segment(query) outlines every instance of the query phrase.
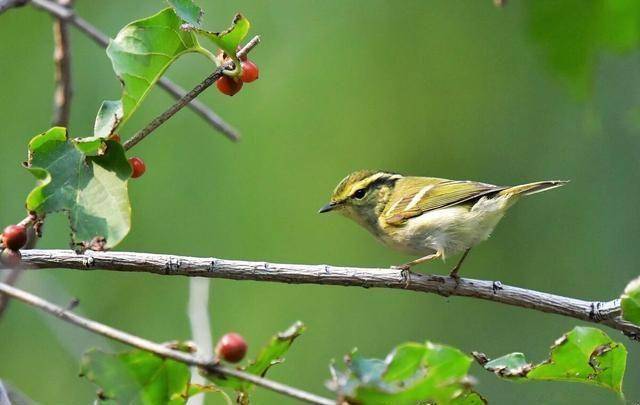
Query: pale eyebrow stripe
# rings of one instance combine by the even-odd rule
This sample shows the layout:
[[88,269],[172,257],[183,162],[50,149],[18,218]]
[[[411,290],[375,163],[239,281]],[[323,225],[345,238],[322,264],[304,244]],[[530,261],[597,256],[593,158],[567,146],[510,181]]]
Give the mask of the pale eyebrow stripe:
[[[361,180],[357,183],[353,185],[351,189],[349,194],[353,194],[357,190],[363,188],[367,188],[379,180],[383,178],[391,180],[396,180],[403,177],[397,174],[391,175],[385,172],[377,172]],[[363,187],[362,183],[366,183]]]
[[424,196],[428,191],[434,187],[433,185],[428,185],[424,187],[416,194],[405,208],[404,211],[406,211],[412,209]]

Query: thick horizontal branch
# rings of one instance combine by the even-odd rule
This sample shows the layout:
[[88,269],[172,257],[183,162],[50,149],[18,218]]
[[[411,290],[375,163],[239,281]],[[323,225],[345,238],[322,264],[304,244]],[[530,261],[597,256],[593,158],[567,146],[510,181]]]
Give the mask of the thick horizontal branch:
[[175,350],[165,345],[159,344],[83,317],[34,295],[0,282],[0,292],[34,307],[38,308],[65,321],[95,333],[145,351],[153,353],[164,358],[169,358],[188,365],[199,367],[211,373],[235,377],[240,379],[308,403],[324,405],[335,404],[335,401],[322,397],[261,377],[235,369],[226,367],[206,359],[187,353]]
[[444,296],[460,296],[476,298],[570,317],[594,323],[600,323],[621,331],[633,338],[640,336],[640,327],[625,321],[620,316],[621,311],[619,299],[604,302],[581,300],[543,292],[505,285],[499,282],[461,278],[457,280],[446,276],[411,273],[408,280],[403,277],[401,270],[386,268],[364,268],[317,265],[287,264],[154,254],[122,252],[88,252],[77,254],[69,250],[31,250],[23,252],[23,262],[26,268],[62,268],[84,270],[106,270],[217,278],[304,284],[323,284],[372,288],[391,288],[438,294]]
[[[34,6],[49,13],[56,18],[62,20],[78,29],[103,48],[107,47],[109,43],[109,37],[103,33],[94,26],[70,10],[50,0],[19,0],[11,3],[22,4],[29,2]],[[220,117],[198,100],[191,100],[187,106],[191,109],[212,126],[231,140],[236,141],[240,139],[240,135],[237,130],[227,123]],[[182,98],[187,92],[181,87],[164,77],[158,81],[158,85],[170,94],[176,99]]]

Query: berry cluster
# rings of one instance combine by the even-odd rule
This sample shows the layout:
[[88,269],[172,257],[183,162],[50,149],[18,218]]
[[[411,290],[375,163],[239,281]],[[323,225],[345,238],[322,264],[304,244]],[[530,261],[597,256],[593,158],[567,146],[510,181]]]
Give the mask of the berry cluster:
[[249,60],[244,55],[241,59],[242,74],[238,77],[232,77],[224,75],[216,81],[216,86],[220,92],[226,95],[232,96],[239,92],[244,83],[249,83],[259,79],[259,70],[256,64]]
[[13,268],[18,266],[21,260],[21,255],[20,250],[27,242],[27,231],[25,226],[21,225],[9,225],[4,230],[2,234],[2,244],[4,248],[0,254],[0,262],[9,268]]

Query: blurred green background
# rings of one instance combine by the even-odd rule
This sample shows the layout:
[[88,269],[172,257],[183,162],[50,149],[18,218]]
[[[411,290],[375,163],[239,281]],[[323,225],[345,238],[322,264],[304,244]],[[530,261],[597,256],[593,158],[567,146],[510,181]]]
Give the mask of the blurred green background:
[[[201,99],[244,133],[241,143],[230,142],[185,108],[134,150],[149,165],[146,176],[129,184],[133,207],[133,230],[119,249],[280,262],[385,267],[408,259],[381,246],[363,230],[342,217],[316,214],[337,182],[352,169],[379,168],[405,173],[508,184],[546,179],[572,179],[570,186],[530,198],[513,208],[490,239],[470,255],[462,274],[585,299],[614,299],[636,273],[640,255],[639,189],[640,57],[637,51],[640,11],[631,1],[511,1],[504,9],[495,8],[490,1],[336,1],[203,1],[206,28],[225,28],[236,10],[245,13],[264,42],[250,56],[261,67],[260,78],[231,99],[210,88]],[[269,377],[325,395],[328,364],[356,347],[367,356],[384,356],[396,343],[430,340],[496,356],[519,350],[535,361],[544,359],[553,340],[579,323],[572,319],[476,300],[388,290],[213,280],[210,306],[214,336],[237,330],[250,341],[250,355],[275,332],[301,319],[309,331],[294,344],[285,364],[273,369]],[[50,126],[53,83],[51,17],[26,6],[0,15],[0,224],[13,223],[24,216],[24,198],[35,182],[21,166],[29,138]],[[77,296],[81,314],[156,341],[188,338],[188,279],[123,273],[50,270],[29,272],[18,285],[64,305]],[[121,348],[15,302],[0,323],[0,377],[41,403],[87,404],[94,399],[96,387],[77,376],[79,355],[88,347]],[[70,128],[72,136],[88,136],[101,100],[118,98],[120,89],[104,51],[73,29],[73,65],[75,92]],[[597,404],[618,402],[615,393],[585,385],[565,383],[510,384],[474,367],[479,391],[493,403]],[[79,0],[77,12],[112,36],[129,21],[153,14],[165,5],[154,0],[95,2]],[[640,347],[611,329],[603,329],[630,349],[624,391],[629,402],[640,401]],[[166,75],[189,89],[212,69],[201,55],[185,56]],[[126,138],[173,102],[162,90],[156,89],[121,133]],[[40,248],[67,248],[69,232],[63,214],[49,217]],[[256,404],[294,403],[258,388]],[[423,265],[422,271],[446,272],[452,262]]]

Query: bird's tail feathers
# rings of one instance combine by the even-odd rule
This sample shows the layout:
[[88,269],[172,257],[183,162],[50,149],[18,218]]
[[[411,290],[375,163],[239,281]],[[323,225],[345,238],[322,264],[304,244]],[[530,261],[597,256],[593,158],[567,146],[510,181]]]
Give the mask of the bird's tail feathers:
[[551,180],[549,181],[542,181],[525,184],[511,187],[501,191],[499,194],[502,195],[530,195],[560,187],[564,185],[570,181],[564,180]]

